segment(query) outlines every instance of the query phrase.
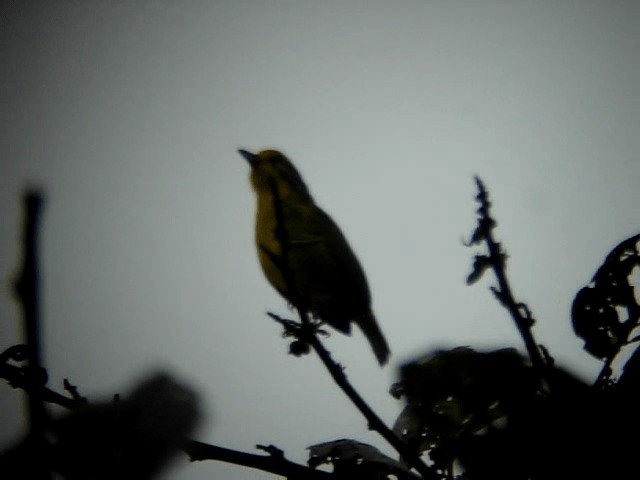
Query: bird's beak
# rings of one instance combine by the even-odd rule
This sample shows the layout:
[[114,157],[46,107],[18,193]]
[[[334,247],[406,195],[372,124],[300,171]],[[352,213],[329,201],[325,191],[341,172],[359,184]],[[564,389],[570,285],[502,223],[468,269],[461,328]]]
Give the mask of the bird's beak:
[[238,149],[238,152],[249,163],[252,168],[256,166],[257,162],[257,156],[254,154],[247,151],[243,149]]

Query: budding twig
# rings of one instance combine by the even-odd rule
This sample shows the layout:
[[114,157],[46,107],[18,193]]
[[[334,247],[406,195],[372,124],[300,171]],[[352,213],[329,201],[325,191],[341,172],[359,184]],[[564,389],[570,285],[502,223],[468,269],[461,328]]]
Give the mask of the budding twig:
[[525,303],[515,301],[506,275],[505,266],[507,257],[500,245],[494,238],[492,233],[496,223],[490,214],[490,203],[488,193],[483,183],[479,177],[475,177],[478,190],[477,200],[480,204],[478,211],[479,217],[477,226],[466,246],[477,245],[483,242],[487,245],[488,255],[476,255],[474,263],[474,269],[467,279],[467,283],[471,284],[478,280],[488,268],[494,271],[498,285],[489,287],[500,303],[508,310],[523,340],[533,366],[544,378],[544,372],[552,363],[552,359],[535,341],[532,331],[532,327],[535,322],[530,310]]

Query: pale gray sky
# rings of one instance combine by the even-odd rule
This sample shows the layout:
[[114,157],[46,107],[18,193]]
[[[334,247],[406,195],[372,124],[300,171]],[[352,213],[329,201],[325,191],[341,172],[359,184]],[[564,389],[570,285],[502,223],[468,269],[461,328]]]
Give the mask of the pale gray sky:
[[[574,295],[617,242],[639,231],[639,4],[635,1],[435,1],[391,2],[233,1],[39,2],[13,0],[0,5],[0,221],[0,274],[6,287],[18,261],[19,193],[27,183],[42,184],[47,196],[42,234],[44,354],[52,387],[60,387],[66,376],[92,399],[120,392],[153,368],[166,367],[199,391],[209,418],[196,435],[202,441],[250,452],[256,443],[279,445],[293,461],[306,461],[307,445],[339,438],[353,438],[395,452],[366,428],[365,421],[331,381],[315,357],[291,358],[278,326],[263,314],[268,310],[287,315],[287,306],[261,275],[253,242],[254,198],[247,181],[248,167],[235,149],[279,148],[295,162],[319,204],[340,224],[368,273],[376,315],[393,351],[391,364],[380,371],[362,335],[333,335],[325,342],[357,388],[389,425],[402,407],[386,393],[401,362],[430,348],[469,345],[481,348],[522,345],[513,325],[487,289],[488,279],[473,287],[464,286],[474,252],[461,245],[475,223],[473,174],[480,174],[490,189],[499,226],[497,233],[510,254],[509,273],[517,297],[529,303],[539,321],[534,332],[561,364],[590,379],[600,366],[584,352],[570,327],[569,308]],[[191,465],[181,459],[165,478],[263,480],[273,476],[210,462]],[[22,431],[20,393],[0,388],[0,447]],[[6,294],[0,298],[0,349],[21,341],[17,309]]]

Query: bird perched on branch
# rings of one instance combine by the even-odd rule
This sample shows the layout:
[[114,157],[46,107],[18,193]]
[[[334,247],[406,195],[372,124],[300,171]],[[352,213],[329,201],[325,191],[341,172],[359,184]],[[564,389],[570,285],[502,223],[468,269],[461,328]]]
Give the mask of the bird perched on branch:
[[280,151],[266,150],[254,154],[242,149],[238,151],[251,165],[250,179],[257,196],[256,237],[259,260],[264,273],[271,285],[288,301],[345,334],[350,334],[352,322],[357,324],[367,338],[380,365],[384,365],[390,356],[389,348],[372,312],[370,293],[363,269],[336,223],[321,209],[316,205],[304,181],[292,163]]

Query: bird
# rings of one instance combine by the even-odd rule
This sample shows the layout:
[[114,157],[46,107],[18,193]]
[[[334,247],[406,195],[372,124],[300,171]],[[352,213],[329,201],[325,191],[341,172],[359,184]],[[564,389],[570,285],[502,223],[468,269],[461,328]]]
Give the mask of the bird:
[[299,172],[288,158],[279,151],[269,149],[253,153],[239,148],[238,153],[251,165],[250,181],[257,198],[255,237],[260,265],[267,280],[290,304],[306,309],[313,317],[347,335],[351,334],[351,324],[355,323],[361,330],[369,342],[381,367],[388,361],[390,354],[389,347],[372,311],[370,291],[363,268],[337,224],[316,204]]

